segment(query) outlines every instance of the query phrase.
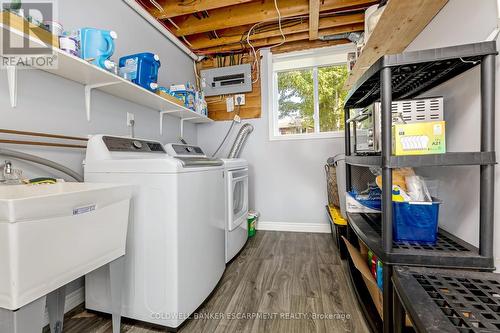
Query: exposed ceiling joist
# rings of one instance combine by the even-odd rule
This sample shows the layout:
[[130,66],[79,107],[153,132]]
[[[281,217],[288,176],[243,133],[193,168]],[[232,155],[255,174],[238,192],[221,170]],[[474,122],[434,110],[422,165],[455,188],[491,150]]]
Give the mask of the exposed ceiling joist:
[[[210,39],[206,34],[202,34],[194,36],[190,36],[188,39],[193,49],[201,49],[214,47],[231,44],[239,43],[243,40],[247,40],[244,35],[252,26],[242,26],[244,27],[231,28],[218,32],[219,38]],[[360,13],[356,14],[324,17],[319,19],[319,29],[325,29],[360,23],[364,23],[364,14]],[[303,23],[298,23],[282,29],[285,35],[302,32],[309,31],[309,24],[305,18]],[[280,32],[278,28],[264,32],[255,33],[250,36],[250,41],[271,37],[280,36]]]
[[273,48],[272,52],[275,54],[289,52],[306,50],[308,49],[325,47],[345,44],[350,42],[348,40],[328,41],[323,41],[317,40],[313,41],[305,40],[301,40],[303,41],[292,42]]
[[236,5],[252,1],[254,0],[197,0],[193,1],[187,0],[169,0],[163,1],[163,5],[160,1],[160,4],[163,10],[159,10],[154,6],[150,11],[153,15],[159,19],[166,19],[174,17],[212,9],[235,5]]
[[[251,2],[209,11],[208,17],[198,18],[190,15],[172,19],[180,29],[173,28],[172,31],[176,36],[183,36],[239,26],[252,24],[264,21],[275,20],[277,16],[274,4],[274,0],[263,0],[258,2]],[[320,9],[321,12],[335,10],[339,11],[344,10],[360,8],[364,8],[378,2],[374,0],[325,0]],[[301,15],[308,15],[309,9],[309,5],[308,0],[282,0],[279,4],[282,17],[289,17]]]
[[[357,24],[348,25],[340,27],[328,28],[320,31],[319,36],[323,36],[340,34],[348,32],[359,31],[363,31],[364,25],[359,23]],[[263,47],[279,44],[282,40],[281,36],[272,37],[256,40],[252,43],[253,46],[258,48]],[[219,53],[235,51],[239,50],[242,48],[240,44],[235,44],[231,45],[228,45],[205,49],[201,51],[212,53]],[[286,35],[286,43],[285,45],[292,42],[308,40],[309,38],[309,31],[305,30],[307,31]]]
[[318,38],[319,22],[320,4],[320,0],[309,0],[309,39],[311,40],[315,40]]

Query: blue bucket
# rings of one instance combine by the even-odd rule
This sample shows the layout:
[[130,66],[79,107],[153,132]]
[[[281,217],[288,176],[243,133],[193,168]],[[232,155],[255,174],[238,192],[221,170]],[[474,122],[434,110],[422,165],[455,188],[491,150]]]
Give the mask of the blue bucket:
[[439,206],[442,202],[436,201],[432,202],[393,202],[393,237],[395,241],[400,242],[408,241],[422,244],[435,245],[437,240],[438,226]]

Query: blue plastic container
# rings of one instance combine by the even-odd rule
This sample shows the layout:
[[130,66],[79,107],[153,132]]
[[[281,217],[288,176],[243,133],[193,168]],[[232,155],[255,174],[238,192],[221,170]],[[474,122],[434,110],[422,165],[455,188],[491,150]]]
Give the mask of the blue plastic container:
[[131,81],[144,88],[149,90],[154,91],[158,88],[158,72],[161,65],[158,55],[151,53],[141,53],[137,54],[131,55],[120,58],[119,63],[120,68],[127,68],[128,73],[132,73],[130,77]]
[[435,201],[431,203],[423,202],[393,202],[393,237],[395,241],[409,241],[424,244],[434,245],[437,241],[438,223],[439,209],[440,201]]
[[79,30],[80,48],[81,58],[85,60],[91,60],[91,63],[104,69],[111,70],[113,64],[109,59],[113,54],[115,50],[115,40],[117,36],[116,32],[108,30],[104,30],[92,28],[82,28]]

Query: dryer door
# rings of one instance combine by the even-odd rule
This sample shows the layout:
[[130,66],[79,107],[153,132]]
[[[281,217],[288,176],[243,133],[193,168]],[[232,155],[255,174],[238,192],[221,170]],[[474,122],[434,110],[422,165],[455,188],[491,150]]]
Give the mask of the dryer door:
[[248,169],[241,169],[235,170],[228,171],[228,204],[228,230],[231,231],[237,228],[246,220],[248,212]]

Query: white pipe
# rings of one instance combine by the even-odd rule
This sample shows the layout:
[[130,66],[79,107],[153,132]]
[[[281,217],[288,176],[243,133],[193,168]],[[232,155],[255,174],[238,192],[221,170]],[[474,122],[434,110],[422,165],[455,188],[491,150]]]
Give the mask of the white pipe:
[[9,157],[26,161],[46,166],[59,171],[73,178],[79,182],[83,182],[84,180],[82,176],[76,172],[60,164],[53,161],[49,160],[33,155],[13,150],[8,149],[0,148],[0,155],[2,156]]
[[141,6],[134,0],[122,0],[146,20],[161,33],[165,36],[172,42],[180,49],[194,60],[198,60],[198,56],[195,54],[187,47],[174,35],[159,22],[146,10]]

